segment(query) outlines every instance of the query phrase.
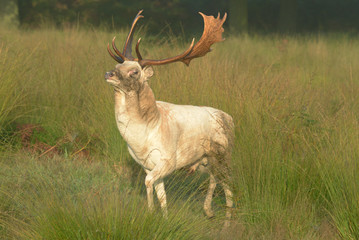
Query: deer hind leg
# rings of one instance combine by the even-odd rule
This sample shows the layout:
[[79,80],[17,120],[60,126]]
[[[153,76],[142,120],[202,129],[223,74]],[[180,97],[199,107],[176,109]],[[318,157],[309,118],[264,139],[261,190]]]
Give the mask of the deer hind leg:
[[204,210],[207,216],[207,217],[212,218],[214,215],[211,204],[212,202],[213,194],[216,187],[216,181],[214,176],[210,171],[210,179],[209,186],[206,197],[204,203]]
[[210,159],[210,170],[213,174],[215,179],[222,185],[225,194],[226,202],[226,219],[224,224],[224,228],[228,227],[230,224],[230,220],[232,216],[233,200],[233,194],[229,185],[229,171],[226,159],[229,157],[227,156],[218,156]]
[[216,167],[217,171],[215,175],[222,186],[225,194],[226,204],[226,219],[223,227],[225,228],[229,227],[231,218],[232,217],[233,201],[233,193],[229,185],[229,181],[228,177],[229,175],[228,168],[227,168],[224,166],[221,168]]
[[[221,175],[223,179],[222,178],[221,184],[224,190],[226,201],[226,220],[224,224],[224,228],[229,227],[230,223],[230,220],[232,216],[233,204],[233,193],[229,184],[230,184],[229,175],[230,175],[228,165],[226,165],[226,166],[223,171],[224,171],[224,175]],[[225,159],[230,159],[231,154],[230,153],[225,156]],[[228,162],[228,160],[225,161]]]
[[229,227],[230,223],[231,215],[232,217],[233,199],[233,194],[229,187],[227,183],[223,182],[221,184],[224,190],[226,201],[226,219],[224,225],[225,229],[227,227]]

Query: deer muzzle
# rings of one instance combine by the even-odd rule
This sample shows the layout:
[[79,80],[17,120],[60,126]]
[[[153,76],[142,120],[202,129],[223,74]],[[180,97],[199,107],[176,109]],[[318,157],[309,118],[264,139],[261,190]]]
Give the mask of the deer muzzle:
[[105,76],[105,80],[107,80],[114,75],[113,74],[112,72],[106,72],[104,78]]

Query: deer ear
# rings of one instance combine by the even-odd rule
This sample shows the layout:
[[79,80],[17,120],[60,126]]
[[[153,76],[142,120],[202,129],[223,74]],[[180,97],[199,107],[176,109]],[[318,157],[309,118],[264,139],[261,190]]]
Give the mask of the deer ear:
[[145,81],[152,77],[154,73],[153,70],[154,69],[150,66],[145,66],[143,70],[144,74]]

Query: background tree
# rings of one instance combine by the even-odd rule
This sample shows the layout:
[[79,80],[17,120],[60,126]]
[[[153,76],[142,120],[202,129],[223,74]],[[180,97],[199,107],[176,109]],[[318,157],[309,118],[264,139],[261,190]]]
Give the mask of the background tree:
[[21,26],[37,27],[44,23],[50,23],[59,27],[75,24],[79,24],[83,27],[89,26],[94,27],[98,26],[118,29],[128,27],[136,13],[141,9],[145,9],[146,27],[150,32],[157,34],[172,32],[183,32],[190,34],[202,32],[201,18],[196,12],[201,11],[209,15],[215,15],[219,12],[229,12],[228,20],[225,24],[225,29],[229,24],[232,32],[260,32],[264,33],[277,32],[289,33],[294,32],[341,31],[349,31],[356,34],[359,29],[359,0],[347,0],[343,1],[333,0],[228,0],[221,1],[215,0],[133,0],[129,1],[117,0],[0,0],[1,5],[0,14],[13,11],[14,7],[7,8],[16,3],[18,7],[18,18]]
[[297,0],[280,0],[280,10],[279,14],[278,27],[280,32],[285,33],[295,32],[296,26],[297,6]]
[[32,24],[34,23],[35,13],[33,10],[33,5],[32,0],[17,0],[18,12],[18,17],[20,26],[24,26],[27,25]]
[[16,0],[0,0],[0,21],[2,24],[9,25],[17,25],[17,18],[18,14],[17,9],[17,5]]
[[247,0],[230,0],[229,3],[229,9],[230,17],[229,15],[230,28],[232,32],[236,32],[245,33],[248,31],[248,15]]

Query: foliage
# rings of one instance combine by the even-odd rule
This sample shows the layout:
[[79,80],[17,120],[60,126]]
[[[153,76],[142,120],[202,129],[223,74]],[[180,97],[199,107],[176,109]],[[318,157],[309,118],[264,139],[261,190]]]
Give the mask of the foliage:
[[227,0],[223,1],[209,0],[194,1],[188,0],[135,0],[131,1],[111,0],[0,0],[0,4],[4,6],[0,11],[0,17],[14,20],[15,6],[17,2],[20,23],[21,27],[38,27],[44,25],[54,25],[58,27],[67,27],[71,25],[78,25],[92,27],[104,27],[112,29],[126,28],[140,9],[145,9],[146,27],[156,34],[160,34],[165,29],[180,33],[184,29],[191,32],[199,32],[202,27],[198,10],[207,14],[215,15],[219,12],[228,12],[229,16],[226,25],[230,24],[233,31],[240,27],[236,18],[231,16],[246,15],[240,20],[245,24],[241,27],[245,29],[246,21],[248,14],[248,27],[251,32],[274,32],[279,31],[283,28],[292,28],[298,32],[337,31],[341,32],[346,31],[357,33],[359,26],[359,16],[357,12],[359,8],[359,2],[355,0],[347,0],[343,1],[333,0],[293,0],[289,1],[277,0],[259,0],[233,1]]
[[[108,0],[103,0],[99,1],[93,0],[31,0],[30,6],[26,6],[25,16],[25,20],[20,23],[24,26],[35,26],[49,23],[58,26],[77,24],[92,26],[104,26],[116,29],[119,28],[126,28],[140,9],[146,9],[146,21],[147,27],[158,32],[166,27],[180,32],[183,25],[193,30],[192,23],[200,18],[197,12],[201,10],[213,14],[217,11],[223,9],[224,4],[215,4],[217,8],[211,8],[215,1],[211,0],[201,1],[195,2],[187,0],[174,0],[170,1],[160,0],[153,1],[143,0],[128,1]],[[28,4],[29,0],[19,0]],[[197,29],[201,28],[201,23],[199,22]]]

